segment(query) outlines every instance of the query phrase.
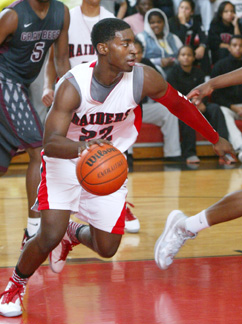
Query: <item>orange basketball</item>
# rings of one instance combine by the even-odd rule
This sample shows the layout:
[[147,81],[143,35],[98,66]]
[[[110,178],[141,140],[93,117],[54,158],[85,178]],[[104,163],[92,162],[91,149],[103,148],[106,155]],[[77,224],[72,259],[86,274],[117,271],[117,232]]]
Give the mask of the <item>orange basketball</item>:
[[78,180],[84,189],[89,192],[95,195],[107,195],[112,193],[118,190],[123,184],[127,177],[128,169],[127,161],[124,155],[118,149],[113,146],[109,144],[103,144],[102,146],[95,144],[91,145],[89,149],[84,151],[78,159],[76,166],[76,173]]

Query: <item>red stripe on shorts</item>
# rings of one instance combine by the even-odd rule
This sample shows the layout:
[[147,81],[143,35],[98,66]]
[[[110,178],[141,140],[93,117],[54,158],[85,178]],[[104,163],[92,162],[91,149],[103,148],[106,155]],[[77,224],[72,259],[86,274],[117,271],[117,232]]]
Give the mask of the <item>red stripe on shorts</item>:
[[44,210],[49,209],[48,194],[46,179],[46,164],[43,158],[44,152],[43,150],[41,153],[42,164],[41,171],[41,180],[40,185],[38,191],[38,210]]
[[125,221],[126,207],[126,203],[125,203],[122,211],[121,214],[112,230],[111,234],[112,233],[117,234],[124,234]]

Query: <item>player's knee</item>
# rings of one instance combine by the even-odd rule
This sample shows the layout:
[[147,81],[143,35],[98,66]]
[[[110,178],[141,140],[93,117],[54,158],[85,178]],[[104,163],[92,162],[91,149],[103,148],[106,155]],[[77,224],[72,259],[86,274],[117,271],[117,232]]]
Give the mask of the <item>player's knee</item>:
[[41,253],[46,254],[46,253],[50,253],[60,242],[62,238],[58,234],[54,233],[52,233],[47,236],[41,236],[40,234],[38,242]]
[[120,244],[120,242],[113,243],[113,242],[110,244],[102,244],[97,247],[97,251],[100,256],[105,258],[109,258],[113,257],[116,253]]

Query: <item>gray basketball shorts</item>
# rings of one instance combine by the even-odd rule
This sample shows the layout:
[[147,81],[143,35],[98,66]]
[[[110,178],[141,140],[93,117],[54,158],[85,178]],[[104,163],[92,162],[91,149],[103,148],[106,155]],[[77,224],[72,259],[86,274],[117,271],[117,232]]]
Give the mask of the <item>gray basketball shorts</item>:
[[28,97],[28,89],[22,84],[14,82],[14,80],[7,78],[0,72],[0,171],[6,172],[10,163],[11,159],[16,153],[18,149],[22,149],[42,147],[43,127],[37,113],[33,107]]

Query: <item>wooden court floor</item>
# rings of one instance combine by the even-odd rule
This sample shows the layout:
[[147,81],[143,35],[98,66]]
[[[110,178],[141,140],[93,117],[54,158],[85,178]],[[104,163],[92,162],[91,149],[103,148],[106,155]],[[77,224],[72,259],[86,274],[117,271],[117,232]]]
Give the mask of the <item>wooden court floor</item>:
[[[22,317],[8,319],[0,316],[0,323],[53,324],[154,324],[158,323],[167,324],[211,324],[216,323],[233,324],[242,323],[242,283],[240,279],[242,264],[242,219],[218,225],[200,232],[197,238],[188,242],[180,251],[172,266],[167,271],[161,271],[155,264],[153,254],[154,244],[162,231],[168,214],[172,209],[181,209],[188,215],[192,215],[209,206],[228,193],[242,188],[242,169],[240,164],[230,169],[218,167],[217,161],[203,161],[198,169],[194,170],[171,164],[164,165],[160,161],[143,163],[138,161],[134,166],[134,172],[129,174],[128,190],[129,188],[128,200],[135,205],[133,211],[139,218],[141,225],[140,234],[125,234],[118,252],[111,260],[103,260],[85,247],[79,245],[70,253],[67,264],[63,272],[58,275],[51,272],[46,261],[30,280],[24,302],[25,311]],[[25,189],[25,166],[12,166],[7,175],[0,179],[0,291],[4,290],[19,255],[19,250],[26,221],[27,203]]]

